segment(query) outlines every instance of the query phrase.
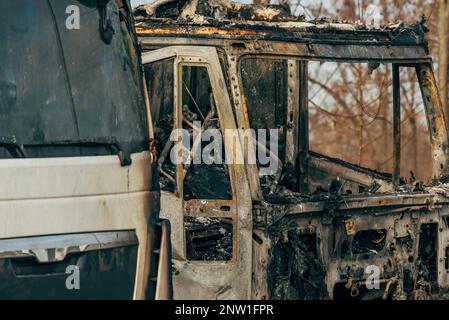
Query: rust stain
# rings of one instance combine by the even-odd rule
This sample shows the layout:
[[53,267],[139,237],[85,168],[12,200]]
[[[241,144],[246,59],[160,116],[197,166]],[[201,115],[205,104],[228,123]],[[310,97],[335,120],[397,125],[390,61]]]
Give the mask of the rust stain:
[[352,219],[348,219],[346,220],[345,221],[345,226],[347,235],[355,235],[356,233],[356,232],[353,220]]
[[266,32],[256,31],[254,30],[236,29],[229,30],[221,28],[215,27],[204,27],[192,30],[179,29],[163,28],[156,28],[136,27],[137,33],[141,35],[158,34],[168,34],[173,35],[184,34],[209,35],[214,35],[212,34],[221,35],[229,35],[252,36],[266,36],[267,34]]

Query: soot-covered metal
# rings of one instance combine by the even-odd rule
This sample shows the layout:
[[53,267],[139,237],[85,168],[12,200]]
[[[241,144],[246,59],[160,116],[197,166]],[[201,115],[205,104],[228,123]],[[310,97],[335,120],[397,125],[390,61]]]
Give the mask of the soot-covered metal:
[[[231,183],[218,182],[223,188],[208,197],[183,197],[184,192],[189,193],[189,186],[177,187],[183,180],[173,167],[170,171],[171,189],[165,189],[167,201],[162,201],[162,215],[170,218],[175,231],[172,236],[175,269],[174,278],[175,298],[332,299],[432,299],[445,297],[449,284],[448,269],[449,205],[447,130],[428,51],[425,21],[409,25],[398,23],[372,29],[362,24],[330,19],[307,21],[302,17],[292,16],[285,6],[248,5],[218,0],[162,1],[136,8],[135,14],[136,27],[144,53],[149,57],[146,71],[157,140],[166,140],[167,129],[161,125],[166,119],[180,127],[171,115],[177,98],[174,94],[183,84],[167,78],[182,65],[191,62],[208,64],[209,78],[218,77],[226,88],[225,96],[214,95],[221,124],[215,128],[234,126],[244,129],[276,128],[280,131],[279,168],[274,175],[260,177],[257,166],[246,164],[242,166],[230,165],[219,170],[230,170]],[[309,148],[308,105],[308,67],[310,61],[345,63],[366,63],[372,66],[391,65],[393,71],[406,66],[415,70],[423,98],[429,133],[432,157],[432,172],[428,183],[403,179],[399,170],[383,173],[314,152]],[[207,169],[195,177],[198,185],[207,180]],[[400,152],[393,159],[395,169],[400,168]],[[395,150],[400,150],[400,137],[394,136]],[[374,271],[377,276],[370,286],[367,281]],[[400,79],[394,75],[393,87],[398,88]],[[220,236],[233,238],[231,247],[229,240],[222,242]],[[160,83],[164,83],[163,94],[157,94]],[[174,215],[176,207],[184,211],[181,220],[179,210]],[[223,248],[233,250],[223,257]],[[190,260],[207,260],[208,264],[200,263]],[[233,191],[230,196],[222,189]],[[159,142],[162,150],[166,144]],[[162,62],[155,62],[159,56]]]

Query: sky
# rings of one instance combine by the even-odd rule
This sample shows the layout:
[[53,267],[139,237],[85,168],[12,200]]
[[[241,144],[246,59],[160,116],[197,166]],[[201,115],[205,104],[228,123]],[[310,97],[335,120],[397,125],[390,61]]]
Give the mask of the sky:
[[131,0],[131,3],[133,7],[134,7],[141,4],[152,2],[151,0]]

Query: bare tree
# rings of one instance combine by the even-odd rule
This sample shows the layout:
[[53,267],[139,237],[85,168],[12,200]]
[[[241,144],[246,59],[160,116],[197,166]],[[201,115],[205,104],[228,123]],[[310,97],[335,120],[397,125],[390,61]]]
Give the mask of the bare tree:
[[449,9],[448,0],[439,0],[438,21],[438,25],[439,61],[439,83],[441,98],[447,121],[449,119],[448,98],[447,90],[448,80],[448,40],[449,24],[448,17],[449,19],[448,11]]
[[[310,126],[311,148],[315,151],[360,165],[385,172],[391,172],[393,159],[392,104],[392,70],[390,65],[381,65],[373,71],[368,64],[355,64],[333,65],[312,63],[310,67]],[[430,173],[430,154],[429,135],[415,69],[403,67],[401,71],[401,147],[402,151],[401,173],[406,179],[411,170],[418,179],[425,179]],[[426,0],[380,0],[379,6],[384,18],[384,24],[397,21],[414,22],[421,19],[421,14],[429,17],[429,45],[432,55],[438,56],[438,36],[436,18],[432,19],[438,12],[438,2]],[[365,11],[367,3],[356,0],[333,0],[331,9],[324,7],[323,14],[337,10],[340,19],[355,21],[360,19],[359,13]],[[311,11],[317,9],[315,5],[307,9]]]

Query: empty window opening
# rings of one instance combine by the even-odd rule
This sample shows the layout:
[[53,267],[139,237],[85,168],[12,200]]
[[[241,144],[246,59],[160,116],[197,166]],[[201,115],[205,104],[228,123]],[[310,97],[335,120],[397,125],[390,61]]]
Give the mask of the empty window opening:
[[160,181],[161,189],[165,191],[174,192],[175,188],[176,167],[170,159],[170,154],[173,147],[173,142],[169,139],[174,127],[174,103],[173,96],[174,90],[173,63],[173,59],[169,59],[145,65],[145,74],[150,104],[151,115],[154,125],[155,142],[156,144],[160,174]]
[[392,100],[391,67],[385,65],[373,66],[366,64],[358,64],[327,62],[323,63],[315,62],[309,62],[309,141],[311,150],[324,155],[342,160],[361,167],[372,169],[382,172],[392,172],[392,148],[393,144],[392,119]]
[[[311,150],[329,157],[336,158],[361,167],[391,174],[394,165],[393,150],[393,109],[392,64],[316,62],[309,62],[309,141]],[[400,67],[401,159],[400,168],[403,181],[412,182],[416,180],[427,181],[431,172],[431,156],[429,134],[424,106],[415,68]]]
[[405,178],[409,182],[413,182],[416,180],[427,182],[431,175],[432,159],[430,144],[429,133],[424,105],[415,69],[407,67],[400,68],[401,90],[401,176]]
[[188,260],[197,261],[228,261],[232,259],[233,255],[233,228],[232,219],[224,218],[189,217],[185,217],[185,224],[187,257]]
[[[228,165],[226,165],[223,138],[220,128],[219,118],[208,72],[207,67],[187,66],[182,66],[182,100],[183,128],[189,132],[190,142],[190,151],[187,162],[184,165],[184,200],[197,199],[209,199],[232,200],[232,195],[231,184]],[[215,148],[208,148],[215,145],[218,146]],[[220,134],[220,138],[215,136]],[[220,140],[215,141],[216,138]]]
[[[250,57],[242,60],[240,65],[242,82],[245,101],[250,127],[254,132],[256,140],[255,149],[269,158],[268,165],[262,162],[258,155],[256,159],[259,170],[272,164],[274,160],[277,165],[272,172],[260,175],[260,185],[265,198],[275,202],[282,190],[296,191],[297,185],[294,163],[285,163],[287,122],[293,116],[288,114],[288,60]],[[271,150],[271,143],[275,141],[272,132],[277,134],[277,150]],[[261,129],[265,131],[265,136],[261,137],[259,133]]]

